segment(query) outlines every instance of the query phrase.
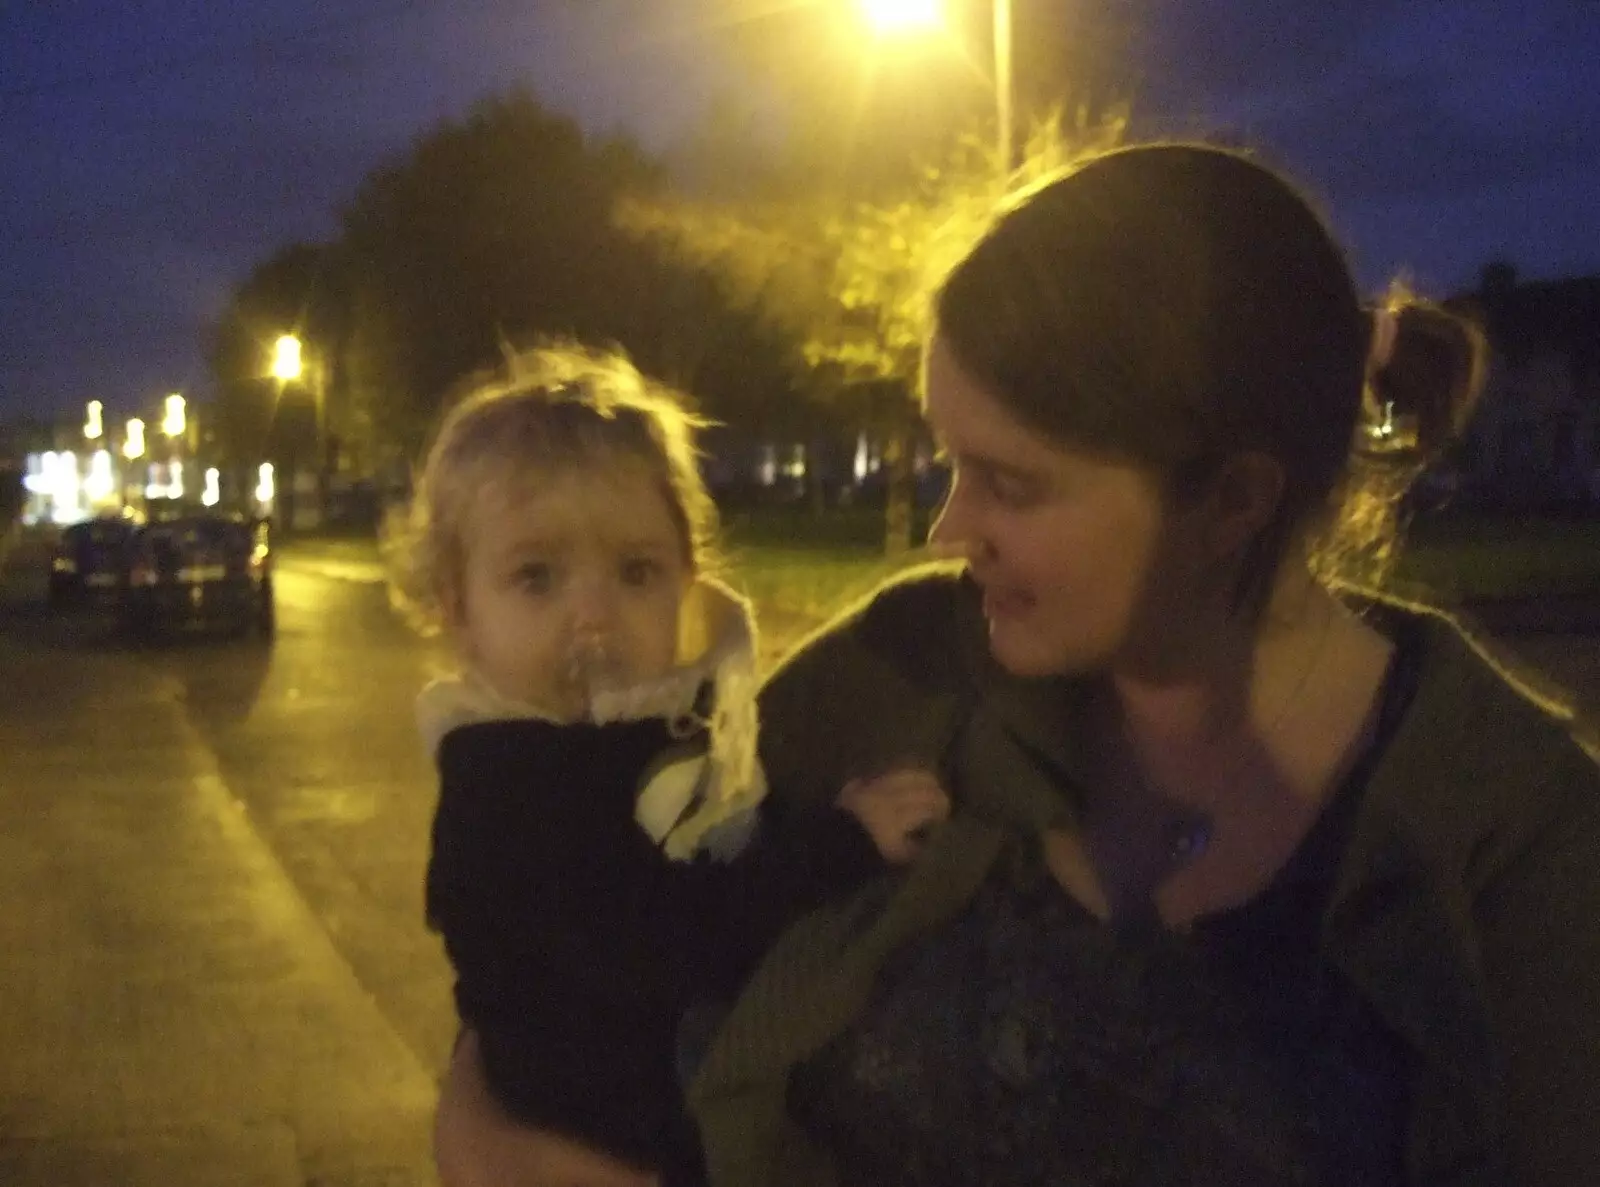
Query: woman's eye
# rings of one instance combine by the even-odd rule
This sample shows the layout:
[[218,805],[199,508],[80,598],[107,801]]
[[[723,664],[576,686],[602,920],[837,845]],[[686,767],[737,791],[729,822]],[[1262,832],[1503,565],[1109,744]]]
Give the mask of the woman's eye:
[[523,565],[517,570],[516,579],[519,587],[532,593],[542,594],[550,591],[554,584],[554,569],[550,564],[541,562],[532,562]]
[[621,578],[625,585],[640,587],[650,584],[661,571],[661,566],[651,558],[632,558],[623,562],[621,569]]
[[986,477],[986,485],[991,496],[1001,505],[1011,508],[1025,507],[1036,499],[1036,490],[1033,484],[1013,475],[991,472]]

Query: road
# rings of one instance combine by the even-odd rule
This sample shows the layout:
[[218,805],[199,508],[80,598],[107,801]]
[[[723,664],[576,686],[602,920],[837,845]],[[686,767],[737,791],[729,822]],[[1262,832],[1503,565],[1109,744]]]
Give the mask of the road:
[[418,740],[411,706],[418,691],[441,662],[435,649],[425,646],[391,614],[383,586],[310,573],[289,563],[277,577],[279,628],[273,645],[167,647],[139,658],[179,687],[191,722],[215,758],[224,781],[248,812],[339,950],[397,1031],[428,1067],[444,1060],[455,1031],[447,973],[437,942],[423,927],[422,884],[435,786],[430,760]]
[[[436,939],[423,928],[421,890],[434,785],[412,723],[411,703],[435,656],[393,619],[381,586],[285,564],[278,575],[279,633],[275,642],[190,640],[137,648],[118,641],[101,621],[54,621],[39,605],[40,582],[11,577],[0,600],[0,902],[0,1049],[0,1182],[19,1187],[72,1184],[424,1185],[433,1183],[427,1129],[436,1079],[454,1034],[448,972]],[[30,568],[25,549],[11,568]]]
[[[60,621],[44,613],[36,558],[22,551],[0,593],[0,902],[0,1050],[0,1182],[20,1186],[115,1182],[130,1187],[225,1183],[431,1185],[426,1128],[434,1084],[455,1031],[446,963],[422,921],[422,880],[435,784],[412,723],[412,698],[444,658],[396,621],[369,556],[288,551],[278,573],[279,633],[273,643],[182,639],[163,646],[128,646],[94,620]],[[1540,636],[1507,641],[1530,665],[1579,690],[1591,711],[1600,704],[1600,636]]]

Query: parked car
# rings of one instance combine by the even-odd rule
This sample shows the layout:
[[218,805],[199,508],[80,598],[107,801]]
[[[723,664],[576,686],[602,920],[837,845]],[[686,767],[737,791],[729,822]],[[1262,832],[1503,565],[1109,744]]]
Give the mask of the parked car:
[[63,529],[53,552],[47,597],[52,608],[62,610],[90,604],[114,607],[121,602],[126,582],[129,545],[137,529],[135,524],[119,516],[105,516],[70,525]]
[[268,637],[276,630],[270,531],[267,522],[208,513],[140,525],[130,542],[128,575],[122,609],[126,626],[133,634],[149,634],[163,628],[197,625],[224,627],[240,635],[253,631]]

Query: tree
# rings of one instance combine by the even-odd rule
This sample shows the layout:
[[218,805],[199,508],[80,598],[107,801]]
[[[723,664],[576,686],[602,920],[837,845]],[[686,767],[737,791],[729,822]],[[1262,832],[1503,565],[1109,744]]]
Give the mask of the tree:
[[878,437],[890,475],[885,547],[893,554],[910,546],[913,448],[919,422],[912,397],[928,321],[928,301],[940,278],[979,234],[1007,183],[1025,184],[1060,168],[1078,156],[1107,149],[1121,139],[1126,119],[1119,113],[1091,124],[1083,116],[1069,129],[1058,114],[1037,123],[1027,140],[1023,165],[1012,178],[1002,178],[985,143],[973,135],[962,136],[939,164],[921,167],[911,181],[888,193],[873,179],[873,197],[852,199],[833,188],[783,200],[711,203],[687,201],[658,194],[621,204],[617,217],[624,228],[717,276],[733,303],[757,309],[799,343],[810,376],[809,395],[842,408],[853,427]]
[[614,239],[606,215],[619,189],[646,181],[650,172],[640,155],[624,144],[589,146],[574,123],[544,110],[524,92],[482,102],[461,122],[446,122],[418,141],[406,159],[369,175],[343,214],[344,245],[350,261],[353,316],[350,371],[355,404],[368,410],[385,455],[415,456],[444,392],[463,375],[494,363],[505,337],[529,331],[575,334],[591,319],[597,296],[592,262],[606,253]]
[[372,425],[381,462],[395,463],[417,456],[445,393],[465,375],[497,365],[505,345],[525,346],[554,337],[623,348],[642,369],[697,394],[712,415],[739,416],[781,403],[795,383],[788,350],[771,326],[727,301],[718,285],[654,247],[619,231],[611,211],[624,196],[658,193],[664,183],[660,169],[629,141],[614,139],[591,145],[572,121],[546,111],[527,94],[515,93],[478,104],[463,122],[446,122],[421,139],[405,159],[369,176],[343,215],[351,313],[344,368],[353,408]]

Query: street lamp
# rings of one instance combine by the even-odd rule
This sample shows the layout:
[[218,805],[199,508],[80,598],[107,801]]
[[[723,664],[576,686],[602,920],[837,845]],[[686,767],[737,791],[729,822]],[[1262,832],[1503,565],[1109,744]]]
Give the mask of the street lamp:
[[[1008,175],[1014,167],[1013,64],[1012,0],[991,0],[993,23],[994,75],[998,128],[997,150],[1003,174]],[[942,0],[860,0],[861,10],[869,25],[881,34],[902,33],[927,29],[942,24]]]
[[84,428],[84,435],[87,440],[98,440],[104,435],[103,404],[100,400],[90,400],[86,406],[86,418]]
[[169,438],[175,439],[183,436],[187,429],[186,412],[186,401],[181,394],[174,393],[165,398],[164,415],[161,426],[163,434]]
[[943,23],[940,0],[862,0],[863,13],[871,26],[880,33],[887,34],[936,27]]
[[[315,465],[313,475],[316,481],[319,504],[325,510],[329,477],[327,417],[325,384],[326,380],[325,359],[317,352],[307,361],[304,344],[299,336],[293,333],[283,333],[274,342],[270,368],[271,375],[278,381],[280,399],[289,383],[302,384],[313,401]],[[299,473],[298,465],[291,464],[286,488],[291,501]],[[287,509],[291,520],[295,516],[292,500]]]
[[275,340],[271,368],[272,376],[282,382],[291,382],[300,378],[303,373],[302,350],[301,340],[294,334],[282,334]]
[[130,461],[135,460],[143,456],[146,450],[144,421],[137,418],[127,420],[125,438],[123,449],[123,456]]
[[276,494],[275,469],[271,463],[262,463],[258,469],[257,483],[254,494],[261,510],[265,513],[271,513]]

